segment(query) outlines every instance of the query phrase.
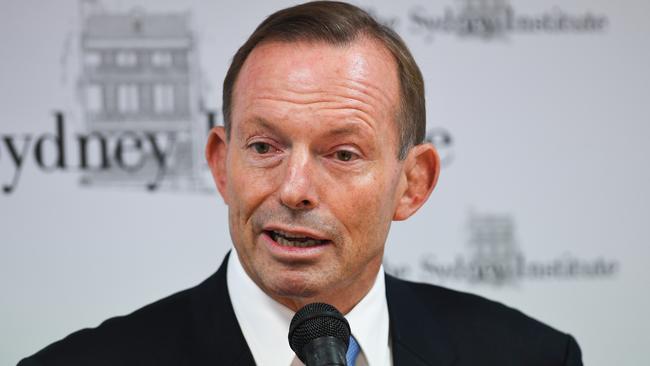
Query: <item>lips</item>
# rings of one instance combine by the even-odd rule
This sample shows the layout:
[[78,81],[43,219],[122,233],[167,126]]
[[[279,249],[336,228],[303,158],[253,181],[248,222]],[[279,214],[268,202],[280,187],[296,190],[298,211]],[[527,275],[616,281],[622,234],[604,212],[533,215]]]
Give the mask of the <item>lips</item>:
[[306,234],[286,231],[282,230],[275,229],[273,230],[265,230],[265,233],[277,243],[283,246],[291,247],[304,248],[313,247],[322,245],[327,244],[329,240],[320,238]]

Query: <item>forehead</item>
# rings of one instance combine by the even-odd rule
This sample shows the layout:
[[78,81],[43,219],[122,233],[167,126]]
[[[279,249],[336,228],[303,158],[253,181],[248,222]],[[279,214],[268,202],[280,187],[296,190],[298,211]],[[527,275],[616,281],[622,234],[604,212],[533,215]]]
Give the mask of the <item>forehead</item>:
[[236,81],[233,94],[233,115],[238,108],[246,108],[246,104],[252,100],[271,98],[290,98],[298,96],[310,96],[314,97],[335,96],[360,101],[380,114],[385,112],[392,120],[396,113],[400,89],[396,63],[391,53],[377,40],[367,37],[360,37],[349,44],[333,45],[318,41],[300,42],[267,41],[257,46],[247,58]]

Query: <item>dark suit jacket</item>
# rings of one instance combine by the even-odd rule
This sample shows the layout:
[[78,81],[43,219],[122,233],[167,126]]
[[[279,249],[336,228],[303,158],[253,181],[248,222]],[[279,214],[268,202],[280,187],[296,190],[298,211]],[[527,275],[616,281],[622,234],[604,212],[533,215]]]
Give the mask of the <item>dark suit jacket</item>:
[[[573,338],[530,318],[518,311],[480,297],[435,286],[404,281],[387,275],[386,284],[394,366],[473,366],[484,365],[507,366],[557,366],[582,365],[580,350]],[[156,302],[125,316],[109,319],[96,328],[78,331],[21,361],[18,366],[137,365],[197,365],[254,365],[253,358],[236,319],[229,297],[226,280],[226,260],[217,272],[199,285]]]

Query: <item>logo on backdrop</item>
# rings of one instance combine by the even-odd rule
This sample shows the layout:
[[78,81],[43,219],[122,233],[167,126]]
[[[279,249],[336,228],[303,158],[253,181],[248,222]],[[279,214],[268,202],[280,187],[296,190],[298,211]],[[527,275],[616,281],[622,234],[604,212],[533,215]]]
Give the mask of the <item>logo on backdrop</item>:
[[212,184],[204,180],[206,168],[202,154],[207,132],[215,123],[215,112],[203,109],[194,37],[189,26],[188,13],[145,13],[141,8],[128,13],[110,13],[97,2],[82,1],[81,31],[78,35],[79,75],[75,84],[79,103],[81,127],[79,131],[70,131],[69,121],[72,116],[61,111],[54,111],[54,131],[38,134],[4,135],[0,137],[6,151],[5,159],[11,163],[13,170],[10,178],[2,183],[3,193],[13,193],[18,187],[22,170],[29,160],[33,159],[37,168],[43,171],[73,171],[81,173],[80,182],[83,186],[136,187],[153,191],[163,188],[190,191],[211,191]]
[[564,254],[549,260],[538,260],[527,258],[518,241],[514,219],[509,215],[470,212],[465,229],[466,236],[465,253],[457,255],[454,261],[447,262],[438,260],[434,254],[425,254],[417,266],[405,265],[398,265],[394,263],[385,263],[386,270],[398,276],[411,277],[415,275],[419,280],[431,282],[464,281],[476,284],[487,284],[499,286],[514,285],[523,280],[562,280],[582,278],[604,278],[614,276],[620,268],[618,262],[606,258],[584,259],[568,254]]
[[[111,13],[89,6],[84,17],[80,43],[82,63],[82,71],[79,80],[79,91],[85,124],[87,139],[96,139],[99,149],[98,160],[94,169],[83,169],[82,183],[91,186],[145,186],[152,191],[164,185],[169,188],[192,190],[208,188],[203,179],[204,165],[201,151],[206,137],[206,128],[201,117],[201,96],[194,38],[189,26],[187,13],[146,13],[139,9],[126,13]],[[108,151],[112,143],[115,158],[111,164]],[[90,144],[81,140],[80,146],[86,147]],[[82,158],[81,167],[85,166]]]
[[[486,40],[506,38],[510,34],[572,34],[596,33],[604,31],[608,24],[607,16],[589,11],[573,14],[556,7],[546,11],[532,14],[519,12],[506,0],[456,0],[452,5],[444,8],[442,14],[432,12],[429,7],[419,6],[411,8],[406,17],[407,30],[414,34],[422,35],[427,42],[433,41],[436,35],[448,34],[466,38],[472,38]],[[401,22],[399,17],[384,17],[377,15],[373,9],[369,11],[380,21],[386,25],[396,28]]]

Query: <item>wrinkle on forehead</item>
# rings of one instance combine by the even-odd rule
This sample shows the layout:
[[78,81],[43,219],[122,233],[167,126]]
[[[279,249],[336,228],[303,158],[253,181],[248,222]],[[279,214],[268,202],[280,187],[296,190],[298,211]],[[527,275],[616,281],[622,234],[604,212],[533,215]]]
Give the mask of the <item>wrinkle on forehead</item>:
[[[391,53],[378,41],[365,37],[362,37],[348,45],[333,45],[316,42],[272,42],[261,44],[252,52],[241,71],[235,90],[235,104],[240,96],[246,95],[248,101],[252,103],[256,100],[278,100],[303,105],[313,104],[318,107],[335,108],[353,108],[365,114],[391,118],[395,116],[399,97],[399,84],[396,64]],[[282,50],[283,57],[277,57],[278,47]],[[268,57],[273,60],[271,66]]]
[[[311,108],[322,114],[328,113],[334,115],[338,112],[342,113],[341,116],[348,120],[358,120],[362,122],[371,129],[377,128],[372,122],[376,113],[375,109],[369,107],[365,104],[357,101],[348,99],[342,100],[324,100],[324,98],[318,98],[308,101],[298,101],[294,98],[270,97],[268,98],[258,98],[257,101],[264,102],[286,103],[302,107]],[[282,120],[288,116],[283,115],[273,116]],[[290,111],[290,109],[285,109],[285,111]]]
[[311,108],[322,112],[339,110],[340,111],[348,110],[357,112],[366,123],[373,117],[390,118],[392,112],[390,107],[391,103],[390,98],[380,91],[369,88],[362,88],[359,84],[354,82],[348,83],[342,83],[334,79],[324,91],[295,91],[290,88],[280,91],[276,89],[272,90],[260,90],[255,97],[250,100],[251,106],[245,106],[249,108],[259,102],[282,102]]

